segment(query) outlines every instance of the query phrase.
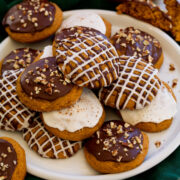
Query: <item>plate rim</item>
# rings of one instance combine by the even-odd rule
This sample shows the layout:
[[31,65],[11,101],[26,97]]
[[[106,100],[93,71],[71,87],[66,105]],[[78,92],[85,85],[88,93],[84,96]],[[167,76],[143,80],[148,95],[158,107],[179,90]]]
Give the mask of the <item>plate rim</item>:
[[[153,167],[162,161],[166,158],[173,152],[177,149],[180,144],[180,143],[176,140],[180,138],[180,132],[175,136],[174,140],[169,143],[168,147],[161,149],[161,156],[159,156],[159,153],[153,155],[153,159],[156,161],[152,161],[152,159],[150,159],[144,162],[142,167],[140,166],[136,168],[129,171],[123,172],[124,173],[109,174],[101,175],[103,174],[93,175],[70,175],[61,173],[46,171],[46,169],[43,169],[33,164],[31,164],[27,162],[27,169],[28,173],[29,173],[42,178],[56,179],[63,179],[70,180],[68,179],[77,180],[85,180],[83,179],[90,180],[98,180],[102,179],[105,180],[109,180],[109,178],[114,179],[125,178],[123,179],[128,178],[139,174]],[[142,21],[136,19],[127,15],[118,15],[121,16],[125,16],[129,18],[133,18],[140,23],[146,24],[144,25],[152,30],[157,31],[155,32],[161,36],[164,36],[171,44],[172,45],[180,51],[180,47],[175,40],[174,40],[168,35],[164,32],[158,28],[153,26],[152,25]],[[80,12],[87,11],[93,12],[101,14],[108,14],[112,16],[116,16],[117,15],[116,11],[105,10],[95,9],[76,9],[78,10],[63,11],[63,15],[67,15],[65,16],[71,15],[74,13]],[[11,38],[8,35],[0,44],[0,50],[4,48],[2,47],[5,46]],[[170,147],[172,148],[167,148]],[[124,177],[119,177],[122,176]]]

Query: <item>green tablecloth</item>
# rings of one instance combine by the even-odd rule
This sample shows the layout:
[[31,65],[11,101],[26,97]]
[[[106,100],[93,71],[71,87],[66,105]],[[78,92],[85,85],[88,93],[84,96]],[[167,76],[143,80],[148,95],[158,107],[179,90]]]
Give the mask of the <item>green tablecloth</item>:
[[[179,179],[180,180],[180,146],[175,152],[162,162],[156,166],[149,170],[141,174],[129,179],[130,180],[145,180],[143,179],[150,180],[175,180]],[[86,1],[88,0],[51,0],[57,3],[61,8],[64,12],[64,10],[83,9],[100,9],[115,10],[116,5],[115,0],[92,0]],[[22,0],[0,0],[0,19],[1,21],[3,17],[7,10],[15,4],[21,1]],[[7,35],[4,31],[2,25],[0,25],[0,41],[2,41]],[[27,174],[26,179],[27,180],[39,180],[40,178]]]

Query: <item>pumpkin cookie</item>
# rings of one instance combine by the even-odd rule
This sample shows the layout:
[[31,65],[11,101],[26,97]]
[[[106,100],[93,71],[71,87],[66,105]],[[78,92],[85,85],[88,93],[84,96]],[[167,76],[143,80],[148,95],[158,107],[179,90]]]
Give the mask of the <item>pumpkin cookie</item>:
[[149,23],[166,31],[171,31],[172,27],[172,21],[168,14],[163,11],[154,3],[150,0],[127,0],[125,1],[124,1],[116,7],[117,13],[119,14],[123,14],[121,13],[127,14],[136,18],[144,21]]
[[26,161],[25,152],[23,148],[14,140],[8,137],[0,137],[0,177],[1,180],[24,180],[26,173]]
[[82,94],[78,101],[73,105],[69,107],[62,109],[58,111],[48,112],[42,113],[42,118],[46,129],[53,134],[58,137],[69,140],[76,141],[82,140],[90,136],[101,127],[104,121],[105,117],[105,112],[101,104],[95,95],[92,91],[88,89],[84,89]]
[[99,93],[99,97],[100,101],[104,104],[113,108],[122,109],[141,109],[151,103],[151,102],[156,96],[161,85],[161,83],[157,75],[158,73],[157,69],[153,68],[150,63],[147,63],[140,58],[134,57],[125,56],[121,56],[120,59],[120,71],[118,79],[111,84],[110,86],[102,88]]
[[136,29],[133,27],[129,27],[125,29],[120,29],[119,32],[115,33],[111,39],[112,44],[114,45],[119,55],[135,56],[140,57],[147,62],[152,63],[154,67],[159,69],[161,66],[163,62],[163,54],[161,46],[159,42],[159,41],[149,34],[145,32],[138,29]]
[[0,61],[0,77],[5,71],[9,70],[12,70],[23,69],[33,62],[33,61],[41,55],[41,51],[29,48],[18,48],[20,49],[16,49],[10,52],[4,59]]
[[45,158],[60,159],[68,158],[72,156],[80,149],[81,149],[82,143],[81,141],[75,142],[70,141],[61,139],[53,135],[47,131],[46,130],[43,125],[41,121],[39,116],[37,116],[34,120],[32,124],[29,128],[25,129],[24,128],[23,136],[25,140],[30,148],[41,156]]
[[35,116],[35,112],[32,111],[26,108],[20,101],[17,95],[16,88],[16,82],[18,77],[22,71],[22,69],[16,69],[18,70],[13,70],[5,71],[0,79],[0,90],[1,88],[0,95],[0,105],[1,103],[0,110],[0,129],[2,129],[10,131],[20,131],[24,128],[28,127],[29,125],[32,121],[34,116]]
[[19,77],[17,81],[17,93],[19,98],[21,102],[29,108],[29,109],[37,111],[47,111],[58,110],[61,108],[67,107],[73,104],[78,100],[81,95],[82,91],[82,88],[72,84],[70,80],[66,79],[63,75],[58,69],[58,67],[56,63],[56,58],[54,57],[49,57],[38,60],[30,65],[29,65]]
[[110,85],[113,81],[117,79],[119,71],[119,57],[114,47],[102,33],[94,29],[86,27],[75,27],[71,28],[64,29],[56,34],[55,40],[53,46],[53,54],[56,55],[57,61],[62,72],[67,78],[72,80],[73,83],[79,86],[83,87],[94,88],[98,88]]
[[61,10],[55,3],[49,2],[46,0],[24,0],[24,1],[12,7],[7,13],[3,19],[2,23],[10,37],[17,41],[25,43],[27,43],[39,41],[48,37],[55,33],[61,24],[62,20],[62,12]]
[[85,146],[84,151],[87,162],[97,171],[101,173],[117,173],[127,171],[137,167],[143,162],[146,155],[148,151],[148,143],[149,145],[148,136],[144,133],[138,129],[122,121],[118,120],[112,120],[104,123],[102,127],[90,138],[85,142]]
[[166,9],[168,10],[168,14],[171,16],[172,20],[172,31],[171,31],[173,35],[174,36],[176,41],[180,42],[180,1],[176,0],[164,0],[165,6],[166,4]]
[[152,100],[151,104],[150,104],[142,109],[138,110],[121,110],[120,113],[124,121],[133,125],[144,131],[151,132],[158,132],[167,129],[171,125],[173,118],[177,111],[177,105],[175,96],[171,88],[164,82],[163,82],[161,86],[155,99]]
[[83,12],[83,16],[82,17],[82,13],[77,13],[71,16],[62,22],[62,24],[59,30],[58,31],[62,30],[63,29],[78,26],[89,27],[97,30],[104,34],[108,37],[112,36],[111,35],[111,25],[108,21],[97,14],[92,12]]

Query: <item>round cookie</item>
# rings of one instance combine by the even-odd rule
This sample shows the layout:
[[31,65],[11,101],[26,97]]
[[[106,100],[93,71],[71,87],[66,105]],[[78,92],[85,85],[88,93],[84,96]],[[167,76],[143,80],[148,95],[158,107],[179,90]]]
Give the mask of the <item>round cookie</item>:
[[89,137],[102,126],[103,123],[105,118],[105,112],[101,104],[95,95],[91,90],[84,88],[83,92],[81,96],[77,102],[73,105],[69,107],[62,109],[58,111],[48,112],[42,113],[42,118],[45,128],[50,132],[56,136],[61,138],[64,139],[75,141],[77,141],[85,139]]
[[56,58],[54,57],[48,57],[39,60],[29,65],[19,77],[17,81],[17,93],[19,98],[22,103],[26,105],[29,109],[42,112],[47,111],[59,110],[60,109],[69,106],[73,104],[78,100],[81,95],[83,89],[73,84],[66,77],[65,79],[63,75],[58,69],[58,67],[56,63]]
[[77,27],[69,28],[63,30],[56,34],[55,39],[53,45],[53,54],[56,56],[58,65],[63,74],[75,84],[82,87],[94,88],[98,88],[110,85],[113,81],[117,79],[119,71],[119,57],[114,47],[108,40],[106,36],[100,32],[94,29],[86,27],[81,27]]
[[164,81],[156,97],[151,103],[151,104],[142,109],[130,111],[131,110],[123,110],[119,111],[124,121],[133,125],[144,131],[151,132],[159,132],[166,129],[171,125],[173,118],[177,111],[177,105],[175,96],[171,88]]
[[63,29],[78,26],[89,27],[97,30],[104,34],[108,37],[112,36],[111,35],[111,26],[110,22],[109,22],[104,18],[93,12],[90,12],[86,11],[88,12],[83,12],[83,16],[82,17],[82,13],[76,13],[72,15],[63,21],[61,26],[58,31],[58,32],[62,30]]
[[24,149],[14,140],[8,137],[0,137],[0,177],[1,180],[24,180],[26,173],[26,158]]
[[39,116],[37,116],[34,120],[30,127],[26,129],[25,128],[23,132],[23,136],[24,140],[28,143],[28,145],[30,148],[41,156],[45,158],[57,159],[61,159],[68,158],[72,156],[82,147],[82,143],[81,141],[75,142],[70,141],[61,139],[53,135],[47,131],[46,130],[43,125],[41,121]]
[[151,24],[166,31],[171,31],[172,29],[172,20],[170,16],[157,5],[158,4],[151,1],[153,0],[123,0],[116,8],[118,14],[127,14],[137,19],[139,19]]
[[138,29],[136,29],[133,27],[129,27],[125,29],[120,29],[119,32],[116,33],[112,36],[111,41],[112,43],[115,47],[119,55],[134,56],[140,57],[147,62],[152,63],[154,67],[160,69],[161,66],[163,62],[163,54],[162,49],[160,45],[159,41],[149,34],[145,32]]
[[1,103],[0,110],[0,129],[3,129],[9,131],[20,131],[24,128],[28,127],[31,123],[35,114],[36,113],[30,110],[25,106],[21,103],[17,95],[16,88],[16,82],[18,77],[22,71],[22,69],[18,69],[16,70],[9,70],[4,72],[2,77],[0,79],[0,90],[1,88],[0,95],[0,105]]
[[1,77],[3,73],[8,70],[12,70],[23,69],[33,62],[33,61],[41,55],[41,51],[29,48],[18,48],[20,49],[16,49],[10,52],[4,59],[0,61],[0,75]]
[[113,108],[120,109],[132,109],[130,110],[137,109],[141,109],[151,103],[151,102],[156,96],[161,85],[161,83],[157,75],[158,75],[158,71],[152,67],[150,63],[146,63],[145,61],[142,61],[142,58],[133,57],[125,56],[121,56],[120,59],[120,71],[118,79],[111,84],[110,86],[102,88],[99,92],[99,97],[100,101],[104,104]]
[[90,138],[85,142],[84,154],[87,161],[91,166],[92,168],[101,173],[117,173],[127,171],[137,167],[143,162],[146,155],[148,151],[148,146],[149,142],[148,137],[145,133],[142,132],[138,129],[122,121],[118,120],[112,120],[104,123],[102,127]]
[[25,43],[29,43],[39,41],[44,39],[50,36],[55,33],[61,24],[62,20],[62,12],[60,8],[54,3],[50,2],[46,0],[24,0],[24,1],[12,7],[7,13],[3,19],[2,23],[5,28],[6,31],[10,37],[17,41]]

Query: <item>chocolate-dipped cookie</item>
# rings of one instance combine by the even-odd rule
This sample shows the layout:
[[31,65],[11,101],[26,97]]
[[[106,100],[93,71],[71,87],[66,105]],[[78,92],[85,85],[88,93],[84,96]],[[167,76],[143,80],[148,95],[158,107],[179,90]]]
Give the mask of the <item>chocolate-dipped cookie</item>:
[[74,155],[82,147],[82,143],[81,141],[77,141],[75,142],[61,139],[48,132],[43,125],[43,124],[39,116],[37,116],[29,128],[24,129],[23,133],[23,137],[24,139],[27,143],[30,148],[41,156],[45,158],[57,159],[61,159],[68,158]]
[[102,126],[103,123],[105,118],[105,113],[104,109],[99,101],[95,95],[91,90],[84,88],[83,92],[81,96],[77,102],[73,105],[69,107],[61,109],[61,110],[49,112],[43,112],[41,116],[45,127],[47,130],[56,136],[60,138],[75,141],[77,141],[85,139],[89,137]]
[[116,173],[130,170],[138,166],[143,162],[146,155],[148,151],[148,143],[149,145],[148,136],[144,133],[138,129],[122,121],[118,120],[112,120],[104,123],[102,127],[90,138],[85,142],[85,146],[84,151],[87,162],[97,171],[103,173]]
[[152,63],[154,67],[159,69],[161,66],[163,62],[163,54],[162,49],[160,45],[159,41],[149,34],[145,32],[138,29],[136,29],[132,27],[129,27],[125,29],[120,29],[119,32],[116,33],[112,36],[111,41],[112,43],[115,47],[119,55],[134,56],[140,57],[147,62]]
[[34,116],[35,116],[35,112],[30,110],[25,106],[21,103],[17,95],[16,88],[16,82],[18,77],[22,71],[22,69],[18,69],[16,70],[11,70],[5,71],[0,79],[0,90],[1,88],[0,95],[0,105],[1,103],[0,110],[0,129],[3,129],[9,131],[20,131],[24,128],[27,128],[32,121]]
[[60,25],[62,21],[62,12],[60,8],[54,3],[50,2],[47,0],[24,0],[24,1],[14,6],[8,11],[3,19],[2,23],[5,28],[6,31],[9,35],[11,37],[16,41],[28,43],[31,42],[39,41],[48,37],[56,32]]
[[14,140],[10,138],[6,137],[0,137],[0,179],[3,180],[24,180],[26,173],[26,161],[25,152],[23,148]]
[[151,102],[156,96],[161,85],[161,81],[158,77],[158,71],[151,66],[151,64],[147,63],[144,61],[142,61],[142,58],[138,58],[134,56],[130,57],[131,56],[121,56],[120,59],[120,71],[118,79],[111,84],[110,86],[102,88],[99,92],[99,97],[100,101],[104,104],[113,108],[120,109],[132,109],[130,110],[137,109],[141,109],[150,104]]
[[12,51],[4,58],[0,61],[0,76],[6,71],[12,70],[23,69],[33,62],[33,61],[41,55],[41,51],[29,48],[20,48]]
[[66,78],[65,79],[63,75],[58,69],[58,67],[56,63],[56,58],[54,57],[49,57],[38,60],[30,65],[29,65],[19,77],[17,81],[17,93],[21,102],[26,105],[29,109],[37,111],[47,111],[58,110],[64,107],[66,107],[71,105],[75,103],[79,98],[82,92],[82,88],[80,88],[77,86],[72,84],[71,81]]
[[63,29],[63,30],[56,34],[55,39],[53,45],[53,54],[57,57],[57,62],[63,74],[75,84],[82,87],[94,88],[98,88],[110,85],[113,81],[117,79],[119,71],[119,57],[114,47],[108,40],[106,36],[100,32],[94,29],[86,27],[81,27],[77,26],[72,28]]

